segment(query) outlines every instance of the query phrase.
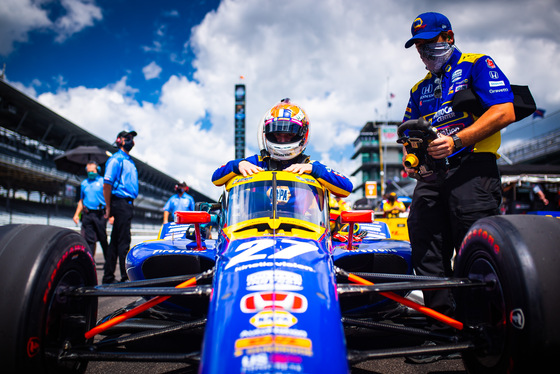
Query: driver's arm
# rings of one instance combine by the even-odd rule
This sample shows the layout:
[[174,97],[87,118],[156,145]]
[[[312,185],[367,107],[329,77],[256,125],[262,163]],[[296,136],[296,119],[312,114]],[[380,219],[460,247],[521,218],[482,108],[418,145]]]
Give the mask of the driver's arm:
[[238,167],[240,174],[244,176],[251,175],[255,174],[261,171],[264,171],[264,169],[245,160],[243,160],[239,163]]
[[313,161],[306,165],[311,165],[312,169],[309,174],[336,196],[345,197],[349,196],[353,189],[353,184],[347,177],[340,173],[329,168],[317,161]]
[[217,186],[221,186],[225,184],[232,178],[238,175],[246,176],[265,170],[259,166],[259,159],[257,155],[243,159],[239,159],[230,161],[215,170],[212,176],[212,180],[213,184]]

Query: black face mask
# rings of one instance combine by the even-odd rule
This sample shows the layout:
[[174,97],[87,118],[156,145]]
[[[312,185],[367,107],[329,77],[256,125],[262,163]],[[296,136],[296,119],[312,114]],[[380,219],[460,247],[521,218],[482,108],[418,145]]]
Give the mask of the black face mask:
[[131,138],[125,138],[124,141],[123,145],[123,149],[125,149],[128,153],[134,146],[134,140]]

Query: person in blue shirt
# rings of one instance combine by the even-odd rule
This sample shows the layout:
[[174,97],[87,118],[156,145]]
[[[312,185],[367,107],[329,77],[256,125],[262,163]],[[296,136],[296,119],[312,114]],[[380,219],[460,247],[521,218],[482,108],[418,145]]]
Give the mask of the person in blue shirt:
[[[431,142],[427,149],[428,154],[436,160],[447,158],[449,167],[443,178],[435,181],[418,181],[413,195],[408,222],[413,264],[416,274],[430,276],[453,276],[451,261],[455,249],[459,249],[464,237],[473,223],[483,217],[498,214],[501,201],[501,183],[496,161],[500,144],[500,130],[515,121],[512,90],[509,81],[490,56],[479,54],[462,53],[455,45],[455,36],[447,17],[439,13],[430,12],[421,14],[413,21],[411,28],[412,37],[405,43],[405,49],[414,45],[429,73],[411,89],[403,121],[424,117],[442,135]],[[427,306],[449,316],[453,316],[455,305],[451,290],[424,291],[424,301]],[[454,111],[452,103],[455,93],[471,88],[485,110],[479,117],[473,113]],[[416,171],[405,166],[406,172],[413,175]]]
[[258,137],[261,154],[230,161],[213,172],[212,181],[216,186],[221,186],[237,175],[247,176],[266,170],[281,170],[301,174],[309,174],[315,178],[332,193],[337,196],[346,197],[352,192],[353,186],[350,180],[340,173],[329,168],[317,161],[311,161],[309,157],[303,153],[308,143],[309,127],[309,120],[304,110],[287,99],[283,99],[268,111],[259,125]]
[[175,186],[175,192],[177,193],[170,197],[166,203],[163,208],[163,222],[164,224],[169,222],[169,218],[170,216],[173,222],[174,219],[174,213],[177,211],[191,211],[195,209],[194,203],[194,199],[186,192],[190,189],[184,181],[179,184]]
[[82,233],[91,251],[93,256],[95,256],[96,242],[99,241],[103,251],[104,255],[107,253],[108,247],[106,228],[107,220],[105,216],[105,200],[103,194],[103,178],[99,175],[100,167],[95,161],[90,161],[86,166],[87,178],[82,181],[81,186],[80,198],[73,219],[77,225],[81,214],[82,228]]
[[139,189],[137,168],[129,153],[134,145],[134,138],[138,134],[134,131],[121,131],[117,136],[115,143],[119,150],[106,161],[103,192],[106,203],[106,218],[114,217],[114,221],[109,248],[104,267],[103,283],[112,283],[116,282],[114,274],[118,257],[122,283],[128,279],[125,266],[125,258],[130,248],[131,238],[131,226],[133,214],[133,203],[138,195]]

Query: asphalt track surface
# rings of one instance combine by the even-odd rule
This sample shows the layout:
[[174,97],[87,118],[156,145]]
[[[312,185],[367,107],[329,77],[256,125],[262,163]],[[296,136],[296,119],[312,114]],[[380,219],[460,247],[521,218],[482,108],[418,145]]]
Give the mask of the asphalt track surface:
[[[408,364],[402,357],[400,358],[366,361],[352,366],[351,370],[351,374],[402,374],[406,373],[419,374],[466,374],[466,372],[461,359],[443,360],[428,364]],[[122,374],[126,373],[143,374],[192,374],[197,373],[196,369],[188,364],[168,363],[124,362],[89,362],[87,369],[86,374]],[[98,317],[104,316],[121,307],[137,299],[132,297],[116,299],[118,298],[100,297],[99,302]],[[97,271],[98,279],[102,280],[104,259],[99,246],[95,257],[97,265]],[[132,245],[149,238],[143,237],[133,237]],[[117,266],[116,279],[120,279],[120,274]],[[329,372],[326,369],[324,373]]]

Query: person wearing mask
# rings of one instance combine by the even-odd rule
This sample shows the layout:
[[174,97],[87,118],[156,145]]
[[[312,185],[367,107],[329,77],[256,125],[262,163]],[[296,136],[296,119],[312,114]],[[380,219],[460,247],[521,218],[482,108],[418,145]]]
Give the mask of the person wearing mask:
[[383,203],[383,208],[384,216],[388,218],[392,218],[399,217],[400,213],[404,213],[406,210],[404,203],[398,200],[395,192],[390,192],[387,197],[387,201]]
[[310,161],[309,156],[303,154],[308,142],[309,128],[310,123],[306,114],[301,107],[293,103],[288,99],[284,99],[269,110],[259,124],[258,133],[258,138],[261,154],[254,155],[244,159],[239,159],[230,161],[213,172],[212,181],[216,186],[221,186],[237,175],[249,176],[264,170],[281,170],[299,174],[309,174],[336,196],[347,197],[352,191],[353,185],[347,177],[329,168],[317,161]]
[[120,149],[107,160],[104,178],[103,194],[107,204],[105,218],[114,217],[114,221],[109,248],[104,267],[103,283],[116,283],[114,272],[116,268],[117,258],[119,262],[122,283],[128,279],[125,266],[125,258],[130,248],[131,238],[131,226],[133,214],[133,203],[138,194],[139,189],[137,168],[129,153],[134,145],[134,138],[138,134],[134,131],[120,131],[114,144]]
[[175,192],[177,193],[170,197],[166,203],[163,208],[163,222],[164,224],[169,222],[169,216],[173,222],[174,218],[174,213],[177,211],[190,211],[194,210],[195,206],[194,199],[186,192],[190,189],[184,181],[179,184],[175,186]]
[[82,181],[81,185],[80,198],[73,219],[77,225],[81,214],[82,228],[82,233],[88,245],[93,256],[95,257],[96,242],[99,241],[105,257],[108,249],[108,245],[106,228],[107,220],[105,216],[105,200],[103,194],[103,179],[99,174],[101,167],[94,161],[89,161],[86,166],[87,178]]
[[[501,200],[501,183],[496,161],[500,140],[500,130],[515,121],[512,90],[509,81],[491,57],[483,54],[462,53],[455,45],[455,37],[449,19],[441,13],[430,12],[421,14],[414,19],[411,28],[412,37],[405,43],[405,48],[415,47],[428,72],[411,90],[403,121],[424,117],[442,135],[430,143],[426,151],[435,160],[448,158],[448,169],[443,178],[432,182],[418,181],[412,199],[408,221],[413,263],[416,274],[426,276],[452,276],[451,260],[455,249],[459,249],[462,241],[472,224],[480,218],[498,214]],[[454,316],[455,304],[451,290],[424,291],[424,301],[427,306],[449,316]],[[455,93],[470,88],[476,95],[485,111],[479,116],[466,112],[453,111],[452,103]],[[442,357],[418,357],[428,362]],[[413,174],[416,170],[405,167],[406,173]],[[434,330],[442,326],[432,325]]]

